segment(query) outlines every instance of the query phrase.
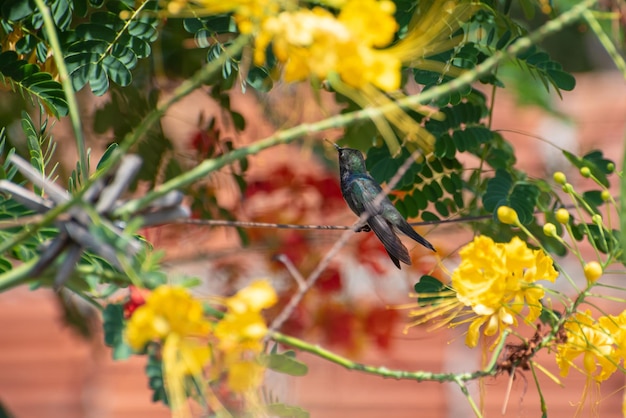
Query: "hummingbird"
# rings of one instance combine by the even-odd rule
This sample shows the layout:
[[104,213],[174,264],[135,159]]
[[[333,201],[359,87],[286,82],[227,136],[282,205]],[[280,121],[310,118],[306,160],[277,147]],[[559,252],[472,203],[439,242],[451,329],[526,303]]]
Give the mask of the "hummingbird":
[[387,196],[384,196],[378,208],[373,205],[374,199],[382,192],[382,188],[367,172],[363,155],[359,150],[341,147],[333,143],[339,154],[340,180],[341,192],[346,202],[352,211],[359,216],[365,212],[369,215],[366,226],[360,231],[367,231],[372,230],[384,246],[386,251],[396,267],[400,269],[400,261],[411,266],[411,260],[407,249],[396,234],[396,232],[401,232],[432,251],[436,251],[432,245],[423,237],[417,233],[393,205]]

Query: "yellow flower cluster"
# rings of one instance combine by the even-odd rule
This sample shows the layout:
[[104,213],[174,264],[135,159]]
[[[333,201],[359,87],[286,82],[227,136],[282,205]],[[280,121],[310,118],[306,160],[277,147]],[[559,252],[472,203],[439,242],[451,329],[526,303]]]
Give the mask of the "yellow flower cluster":
[[471,308],[476,317],[470,324],[466,340],[468,346],[473,347],[477,345],[481,327],[485,324],[484,335],[491,336],[511,325],[517,325],[517,316],[521,315],[525,306],[529,309],[524,319],[528,322],[534,321],[541,313],[540,299],[544,296],[544,289],[535,281],[542,280],[554,281],[558,275],[553,265],[552,259],[540,250],[531,250],[524,241],[516,237],[508,243],[495,243],[490,237],[478,236],[460,251],[461,263],[452,276],[452,286],[456,293],[456,297],[463,305]]
[[331,72],[336,72],[346,84],[356,88],[362,88],[369,83],[383,90],[389,91],[399,88],[401,63],[398,58],[378,48],[386,46],[392,41],[398,26],[393,16],[395,9],[394,2],[387,0],[347,0],[337,17],[327,10],[319,7],[283,12],[264,21],[255,43],[255,63],[261,65],[265,63],[265,51],[271,42],[277,60],[285,64],[285,81],[301,81],[312,75],[321,80],[326,79]]
[[204,364],[209,357],[210,352],[207,345],[203,350],[190,342],[195,339],[208,336],[212,326],[204,317],[201,303],[193,298],[185,289],[179,287],[161,286],[151,293],[144,304],[135,310],[127,326],[126,337],[130,346],[137,351],[142,350],[148,342],[155,341],[164,342],[174,334],[178,340],[182,350],[187,353],[187,348],[194,347],[193,354],[194,361],[187,362],[182,366],[187,373],[198,373],[201,369],[197,366]]
[[222,369],[228,371],[228,387],[235,392],[243,392],[258,387],[262,380],[264,368],[258,361],[258,356],[263,348],[262,341],[268,331],[260,311],[270,307],[277,303],[277,295],[267,280],[258,280],[226,300],[227,313],[215,328],[214,332],[218,340],[217,347],[221,355]]
[[[562,376],[567,376],[571,365],[591,378],[599,382],[607,379],[612,373],[616,371],[620,361],[626,358],[626,310],[617,316],[609,315],[600,317],[597,321],[592,318],[591,313],[588,309],[585,313],[578,312],[564,324],[568,341],[558,346],[556,359]],[[581,369],[574,365],[574,360],[582,355],[583,368]]]
[[205,368],[212,362],[211,372],[216,379],[225,371],[227,375],[229,388],[234,392],[242,392],[258,387],[262,380],[264,368],[258,361],[257,357],[263,349],[262,340],[268,331],[260,311],[275,304],[278,298],[267,280],[258,280],[225,301],[227,310],[223,318],[215,326],[205,318],[202,303],[191,296],[187,290],[181,287],[161,286],[154,290],[148,297],[145,304],[139,307],[133,313],[126,327],[126,340],[135,351],[142,351],[149,342],[161,343],[164,375],[173,408],[178,408],[184,403],[185,395],[186,376],[193,376],[199,383]]
[[[297,0],[169,0],[167,9],[169,13],[177,15],[200,16],[231,12],[240,32],[254,36],[254,62],[258,65],[265,65],[267,49],[271,48],[277,61],[284,67],[283,77],[288,82],[305,80],[310,78],[327,82],[336,91],[363,108],[371,106],[387,108],[384,114],[371,117],[393,155],[398,155],[404,143],[411,152],[419,148],[427,154],[433,150],[434,137],[403,109],[394,105],[394,101],[401,98],[402,66],[439,72],[443,75],[459,76],[463,71],[453,65],[428,58],[457,47],[464,41],[464,35],[458,34],[461,27],[479,7],[479,3],[468,0],[420,1],[404,34],[396,41],[396,36],[399,26],[394,17],[396,6],[392,0],[320,0],[314,8],[302,7]],[[443,118],[442,114],[425,106],[415,106],[410,110],[432,118]],[[324,6],[337,10],[331,12]]]
[[211,349],[207,341],[212,326],[204,317],[202,304],[191,296],[185,288],[168,286],[160,286],[151,293],[144,304],[134,311],[127,325],[126,332],[126,338],[129,345],[137,351],[143,350],[149,342],[156,341],[162,344],[162,350],[163,372],[172,408],[177,411],[184,404],[185,396],[185,378],[190,375],[198,380],[211,357]]

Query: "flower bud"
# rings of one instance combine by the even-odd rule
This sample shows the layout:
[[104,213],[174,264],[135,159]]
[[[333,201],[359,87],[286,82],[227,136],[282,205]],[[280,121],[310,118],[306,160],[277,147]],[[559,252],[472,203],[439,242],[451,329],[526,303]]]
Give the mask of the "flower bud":
[[587,167],[582,167],[580,170],[581,177],[582,176],[586,178],[588,178],[591,176],[591,172],[589,168]]
[[567,224],[569,221],[570,216],[569,212],[565,209],[561,208],[556,211],[555,216],[557,221],[562,224]]
[[590,284],[595,282],[602,276],[603,272],[601,265],[597,261],[592,261],[584,265],[583,269],[585,277]]
[[553,180],[558,184],[564,185],[567,181],[567,179],[564,173],[559,171],[558,171],[553,174]]
[[603,190],[601,193],[601,199],[605,202],[610,200],[611,196],[610,192],[607,190]]
[[514,225],[519,223],[518,215],[515,210],[507,206],[500,206],[497,211],[497,216],[500,221],[505,224],[509,224]]
[[557,235],[557,232],[556,227],[554,224],[550,223],[546,223],[543,227],[543,233],[547,236],[553,237]]

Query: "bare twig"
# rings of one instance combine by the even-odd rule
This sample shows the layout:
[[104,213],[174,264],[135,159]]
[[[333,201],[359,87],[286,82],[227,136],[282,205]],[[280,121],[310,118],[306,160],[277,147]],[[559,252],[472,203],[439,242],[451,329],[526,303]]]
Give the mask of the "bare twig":
[[306,287],[305,279],[300,273],[291,261],[285,254],[279,254],[274,257],[274,259],[282,263],[294,279],[298,285],[299,291],[304,291]]

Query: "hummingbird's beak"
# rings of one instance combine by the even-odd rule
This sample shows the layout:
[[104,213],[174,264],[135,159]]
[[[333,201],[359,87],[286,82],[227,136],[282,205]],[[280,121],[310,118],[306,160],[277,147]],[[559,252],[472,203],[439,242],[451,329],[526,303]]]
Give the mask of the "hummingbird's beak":
[[339,146],[335,143],[331,141],[326,138],[324,140],[329,143],[333,145],[337,150],[338,151],[339,151],[343,148]]

